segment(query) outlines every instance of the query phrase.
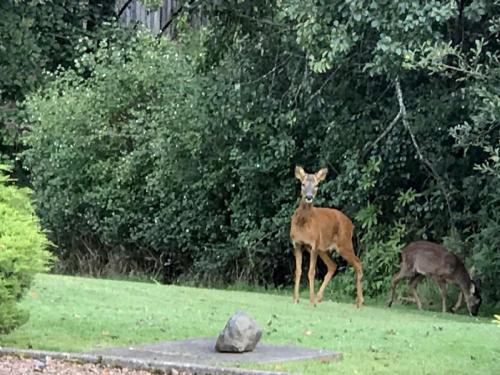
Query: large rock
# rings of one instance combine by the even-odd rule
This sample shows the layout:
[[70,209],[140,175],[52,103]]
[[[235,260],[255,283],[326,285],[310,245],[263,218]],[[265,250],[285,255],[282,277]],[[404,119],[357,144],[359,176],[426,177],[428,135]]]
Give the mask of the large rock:
[[230,318],[225,327],[219,336],[215,345],[215,349],[220,352],[229,352],[238,353],[250,351],[253,351],[261,337],[262,331],[254,319],[242,311],[239,311]]

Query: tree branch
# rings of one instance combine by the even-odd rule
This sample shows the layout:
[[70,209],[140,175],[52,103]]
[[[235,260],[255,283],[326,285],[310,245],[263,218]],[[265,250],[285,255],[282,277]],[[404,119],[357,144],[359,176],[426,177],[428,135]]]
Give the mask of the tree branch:
[[338,71],[340,69],[341,65],[339,65],[325,80],[323,83],[315,93],[310,97],[306,103],[306,107],[307,106],[311,103],[313,99],[321,93],[323,89],[326,85],[335,75]]
[[438,184],[445,198],[448,212],[452,224],[454,227],[454,222],[453,217],[451,211],[451,206],[449,196],[449,194],[446,190],[444,181],[439,175],[430,161],[424,157],[419,146],[417,142],[414,134],[412,130],[409,125],[406,114],[406,110],[403,99],[403,96],[400,84],[399,77],[397,77],[395,81],[397,98],[400,108],[401,115],[404,127],[410,135],[411,140],[419,158],[429,170],[434,178]]
[[119,19],[122,15],[125,10],[129,5],[132,1],[133,0],[127,0],[121,7],[117,14],[117,18]]
[[273,68],[263,75],[253,80],[244,82],[241,82],[241,85],[248,85],[253,84],[260,81],[264,79],[270,75],[274,73],[280,68],[287,64],[287,63],[291,58],[291,56],[288,56],[283,62],[279,64],[274,66]]
[[484,74],[470,70],[467,70],[463,68],[453,66],[448,64],[442,63],[441,66],[447,69],[462,73],[466,74],[480,78],[484,78]]
[[399,77],[395,78],[395,86],[396,94],[399,106],[399,110],[396,116],[382,134],[378,136],[376,140],[366,146],[359,159],[363,160],[367,153],[381,140],[395,127],[399,120],[402,120],[404,128],[408,131],[413,145],[419,159],[426,167],[430,172],[432,176],[436,181],[444,196],[446,201],[447,209],[452,225],[455,225],[451,211],[451,205],[448,191],[446,189],[444,180],[437,172],[431,162],[426,158],[424,156],[413,132],[408,122],[406,110],[404,103]]
[[194,4],[196,0],[191,0],[187,5],[185,4],[181,5],[175,12],[173,12],[170,18],[161,29],[158,35],[158,36],[162,36],[166,30],[180,13],[183,11],[185,6],[188,8],[191,8],[193,4]]
[[405,107],[400,105],[399,111],[395,117],[384,131],[383,133],[379,135],[375,141],[367,145],[362,153],[361,158],[361,160],[363,160],[367,153],[382,139],[390,132],[401,118],[403,114],[404,108]]

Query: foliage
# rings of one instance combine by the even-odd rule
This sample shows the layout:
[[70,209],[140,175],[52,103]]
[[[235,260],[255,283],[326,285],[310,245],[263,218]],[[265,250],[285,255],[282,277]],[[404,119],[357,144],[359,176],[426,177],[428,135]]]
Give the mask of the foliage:
[[473,232],[470,239],[473,257],[473,265],[477,270],[481,278],[482,286],[487,298],[492,301],[496,301],[500,300],[500,292],[497,287],[500,273],[500,254],[498,250],[500,247],[500,242],[498,235],[500,228],[500,168],[499,147],[493,149],[491,146],[486,146],[485,151],[489,153],[489,162],[478,166],[478,170],[485,175],[484,187],[480,193],[480,197],[482,205],[478,213],[479,220],[479,227],[477,232]]
[[28,318],[28,312],[19,308],[17,303],[24,295],[29,288],[35,273],[46,270],[50,256],[46,250],[48,243],[45,235],[41,230],[30,201],[30,192],[26,189],[20,189],[8,184],[9,180],[5,174],[6,170],[4,166],[0,166],[0,333],[5,334],[26,322]]
[[[189,248],[194,246],[198,235],[195,204],[211,204],[205,195],[195,201],[196,195],[205,193],[195,190],[201,182],[194,170],[200,142],[196,134],[204,130],[199,120],[204,114],[197,101],[202,95],[202,84],[195,79],[187,60],[170,41],[156,39],[145,32],[127,39],[111,39],[99,41],[98,51],[85,54],[75,62],[76,69],[57,74],[55,81],[28,101],[27,106],[35,127],[27,139],[26,165],[29,166],[43,224],[50,228],[61,251],[61,256],[82,267],[81,271],[92,272],[92,265],[107,264],[114,255],[121,262],[113,265],[117,273],[145,267],[152,272],[162,270],[162,262],[172,263],[172,267],[183,267],[190,259]],[[131,48],[124,48],[125,43],[130,43]]]
[[[240,124],[251,124],[258,142],[242,141],[242,145],[253,145],[240,156],[246,163],[254,153],[260,157],[252,163],[266,170],[279,162],[267,179],[291,179],[290,167],[299,162],[311,170],[327,165],[333,178],[323,185],[318,203],[340,208],[356,220],[358,242],[362,259],[370,268],[366,277],[369,293],[380,293],[387,286],[388,274],[396,268],[397,249],[408,240],[424,238],[440,242],[448,236],[455,236],[456,250],[485,279],[487,299],[494,302],[498,297],[491,281],[498,277],[495,237],[491,235],[499,220],[487,208],[499,201],[491,194],[498,191],[476,167],[487,159],[489,150],[476,143],[479,138],[493,147],[498,137],[497,85],[500,2],[425,2],[349,1],[320,2],[316,1],[228,1],[205,6],[213,27],[207,39],[204,67],[232,77],[242,103],[251,103],[243,113],[219,115],[221,121],[230,118]],[[273,134],[290,145],[283,155],[277,153],[273,159],[263,159]],[[393,86],[396,76],[401,83],[405,114],[398,121],[394,120],[401,107]],[[258,195],[262,188],[245,184],[244,188]],[[251,213],[257,210],[251,205],[246,214],[254,224]],[[234,99],[221,96],[221,103],[229,103]],[[239,213],[249,207],[247,198]],[[472,241],[473,246],[464,246],[463,241]],[[288,201],[293,192],[291,188],[286,194]],[[266,195],[272,193],[272,187],[266,187]],[[286,246],[284,241],[270,246]],[[282,201],[273,207],[283,207]],[[220,42],[231,39],[231,44]],[[234,66],[232,73],[226,67]]]
[[139,34],[127,42],[110,36],[96,48],[84,48],[75,68],[55,75],[57,81],[28,101],[33,131],[27,139],[27,158],[44,224],[50,229],[67,265],[76,264],[75,258],[99,260],[95,271],[89,262],[80,270],[98,272],[107,263],[122,271],[141,270],[163,272],[166,280],[193,280],[209,283],[236,281],[279,285],[291,282],[292,272],[288,227],[300,191],[292,173],[296,163],[311,171],[327,166],[330,171],[318,194],[317,204],[339,208],[355,221],[356,250],[365,265],[365,286],[369,296],[383,293],[391,273],[397,268],[398,249],[406,242],[421,238],[448,243],[484,281],[484,296],[491,302],[499,298],[494,283],[500,277],[496,235],[499,227],[497,150],[499,136],[498,47],[500,2],[481,0],[470,2],[359,0],[344,1],[288,0],[223,0],[215,2],[194,2],[207,24],[198,30],[189,30],[187,23],[174,45]]
[[140,0],[140,3],[144,5],[148,10],[154,11],[160,8],[163,4],[163,0]]
[[[364,276],[369,282],[365,287],[368,295],[379,295],[384,294],[390,284],[392,277],[399,269],[401,259],[400,252],[404,244],[403,239],[406,234],[405,226],[397,223],[394,227],[390,228],[385,232],[379,232],[369,231],[363,240],[371,246],[367,247],[366,254],[363,258],[363,262],[367,265],[364,269]],[[369,237],[376,235],[379,239],[373,239]]]
[[456,147],[462,149],[464,154],[472,156],[480,152],[482,156],[474,166],[476,172],[468,181],[468,191],[473,190],[477,200],[476,222],[477,229],[468,229],[465,233],[469,236],[464,239],[465,244],[472,256],[471,266],[473,266],[476,274],[481,279],[483,290],[489,300],[494,301],[500,300],[500,292],[496,286],[500,271],[500,255],[498,251],[500,244],[497,234],[500,229],[500,129],[499,125],[500,113],[500,93],[497,86],[500,79],[499,52],[491,52],[479,42],[471,59],[461,61],[460,68],[473,78],[472,83],[468,89],[467,93],[471,99],[471,109],[469,118],[461,124],[454,127],[451,132],[456,142]]
[[[0,71],[0,161],[14,161],[21,150],[20,134],[28,129],[22,114],[22,101],[29,92],[43,84],[46,79],[43,74],[44,71],[53,71],[61,67],[71,66],[78,52],[75,48],[82,37],[94,38],[94,34],[103,21],[112,15],[113,2],[92,0],[85,2],[66,0],[47,0],[43,1],[33,0],[24,1],[14,0],[5,0],[0,3],[0,63],[2,67]],[[13,172],[18,176],[23,177],[19,167]]]
[[[439,312],[440,304],[434,307],[435,311],[418,311],[415,306],[393,306],[390,310],[373,302],[361,309],[356,309],[352,302],[344,303],[325,301],[314,308],[307,303],[292,305],[291,290],[274,293],[258,293],[254,291],[233,291],[86,278],[79,278],[56,275],[39,275],[23,305],[34,312],[27,325],[0,339],[1,346],[47,350],[83,352],[98,347],[129,347],[163,340],[167,337],[172,340],[196,337],[212,337],[218,335],[228,318],[239,309],[245,309],[263,328],[263,340],[268,343],[332,350],[343,354],[342,360],[323,363],[317,360],[287,362],[259,367],[271,371],[310,374],[352,373],[403,374],[441,373],[466,374],[498,373],[498,329],[491,321],[491,313],[482,318],[471,318],[464,309],[461,314],[443,314]],[[57,300],[57,308],[52,307]]]

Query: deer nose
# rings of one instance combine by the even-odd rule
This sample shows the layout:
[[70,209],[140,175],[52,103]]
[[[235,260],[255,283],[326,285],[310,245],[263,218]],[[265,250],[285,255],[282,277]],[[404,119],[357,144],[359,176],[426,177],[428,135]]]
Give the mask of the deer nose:
[[311,194],[307,194],[306,196],[306,200],[311,201],[313,199],[313,195]]

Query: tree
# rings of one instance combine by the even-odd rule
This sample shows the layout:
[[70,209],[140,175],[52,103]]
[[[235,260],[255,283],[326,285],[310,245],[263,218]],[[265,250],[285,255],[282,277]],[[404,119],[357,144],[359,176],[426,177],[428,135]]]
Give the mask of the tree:
[[[5,0],[0,3],[0,13],[3,17],[0,21],[0,83],[0,162],[13,162],[21,149],[20,134],[28,129],[19,107],[26,95],[51,78],[43,73],[52,71],[71,66],[79,52],[76,47],[81,44],[81,38],[95,39],[101,37],[95,33],[104,21],[113,15],[114,1],[90,1],[86,2],[65,0],[34,1]],[[19,164],[16,164],[16,175],[24,177]]]

